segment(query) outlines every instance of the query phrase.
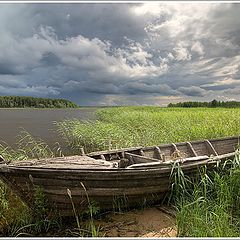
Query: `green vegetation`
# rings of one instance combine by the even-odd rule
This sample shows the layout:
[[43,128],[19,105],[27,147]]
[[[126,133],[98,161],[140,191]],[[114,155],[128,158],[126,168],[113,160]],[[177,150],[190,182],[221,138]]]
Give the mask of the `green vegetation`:
[[[87,237],[85,236],[97,237],[99,233],[99,228],[94,225],[94,216],[99,213],[99,208],[95,203],[91,201],[87,193],[87,191],[82,182],[81,185],[86,193],[86,195],[88,202],[88,209],[80,214],[75,212],[77,226],[77,230],[68,229],[66,224],[64,225],[63,220],[59,217],[57,212],[51,211],[48,208],[48,203],[43,191],[40,187],[36,186],[35,188],[34,201],[34,213],[0,180],[0,236],[9,237],[40,236],[68,236]],[[16,149],[10,148],[5,142],[0,143],[0,155],[7,161],[18,161],[37,158],[38,159],[43,158],[63,156],[62,150],[57,142],[52,150],[43,140],[33,138],[28,132],[23,131],[18,135],[17,147]],[[87,222],[82,221],[82,216],[88,216],[91,220]],[[73,228],[75,223],[73,220],[70,228]],[[71,193],[69,189],[68,194],[71,198]],[[75,209],[73,204],[73,206],[73,212]]]
[[68,100],[64,99],[59,99],[43,98],[39,98],[20,96],[0,96],[0,108],[78,108],[79,106],[72,102]]
[[240,106],[240,102],[234,101],[225,101],[227,102],[222,101],[218,101],[214,99],[213,101],[209,102],[194,102],[188,101],[190,102],[184,102],[172,103],[168,104],[168,107],[176,107],[191,108],[202,107],[206,108],[207,107],[214,108],[218,107],[225,108],[239,108]]
[[[94,122],[84,122],[77,120],[69,120],[58,123],[59,130],[72,148],[77,149],[84,147],[87,152],[112,148],[116,148],[142,145],[140,146],[158,145],[162,143],[177,142],[191,140],[222,137],[240,134],[240,109],[212,108],[192,108],[188,109],[172,108],[144,107],[118,107],[120,108],[104,109],[97,112],[98,121]],[[177,218],[178,236],[191,237],[238,237],[240,233],[240,160],[239,153],[231,164],[231,168],[225,166],[221,166],[212,172],[207,172],[205,168],[200,169],[200,174],[198,179],[191,179],[186,177],[179,166],[175,165],[171,176],[173,181],[170,199],[170,204],[174,204],[177,210]]]
[[97,112],[98,120],[94,122],[90,122],[75,120],[68,120],[58,123],[59,130],[67,142],[74,149],[79,149],[84,146],[86,152],[115,148],[135,146],[143,146],[158,145],[162,143],[166,143],[186,141],[201,139],[208,139],[220,137],[236,135],[240,134],[240,109],[212,108],[191,108],[187,109],[175,108],[143,107],[117,107],[119,108],[102,109]]
[[75,236],[82,237],[86,236],[86,232],[88,236],[94,237],[98,237],[99,235],[99,227],[96,227],[94,223],[94,215],[95,217],[98,213],[100,209],[96,206],[95,202],[92,202],[89,197],[85,186],[81,181],[80,183],[85,192],[88,204],[88,207],[86,211],[85,211],[81,214],[83,216],[86,212],[90,219],[88,226],[80,220],[80,216],[79,215],[76,211],[74,203],[72,199],[72,194],[70,190],[71,189],[67,189],[67,193],[69,197],[71,202],[74,215],[76,220],[77,226],[77,231],[75,232],[74,233]]
[[[34,213],[30,211],[26,205],[0,180],[0,236],[18,237],[23,236],[35,236],[52,230],[53,229],[60,229],[60,224],[55,215],[49,217],[47,211],[47,204],[44,198],[44,195],[40,188],[35,188],[35,203],[34,207],[35,211]],[[53,157],[62,155],[61,150],[57,143],[56,146],[53,150],[49,148],[47,144],[40,139],[34,139],[27,131],[22,131],[18,137],[17,149],[13,149],[3,142],[0,145],[0,155],[7,161],[13,160],[17,161],[35,158]]]
[[199,175],[197,178],[193,179],[186,178],[182,172],[177,169],[173,179],[173,201],[177,209],[177,215],[178,237],[238,237],[240,233],[240,157],[239,152],[232,163],[230,163],[230,168],[225,165],[218,167],[212,172],[207,172],[205,167],[199,168]]
[[[102,109],[97,112],[98,120],[93,122],[74,120],[68,120],[57,123],[59,131],[70,146],[75,150],[84,147],[87,152],[99,150],[142,145],[142,146],[157,145],[164,143],[229,136],[240,134],[240,110],[228,108],[191,108],[187,109],[175,108],[141,107],[118,107]],[[240,157],[239,151],[234,160],[226,164],[217,167],[209,173],[204,167],[199,170],[199,176],[190,179],[184,175],[179,164],[175,164],[171,175],[172,187],[169,204],[174,205],[177,211],[178,236],[191,237],[238,237],[240,232]],[[99,230],[94,224],[94,216],[100,210],[89,198],[85,187],[82,183],[88,202],[88,211],[84,212],[90,219],[87,223],[82,221],[83,216],[76,213],[74,203],[72,205],[75,218],[71,221],[77,228],[66,231],[61,219],[51,217],[47,212],[47,203],[41,190],[37,188],[35,196],[36,214],[32,214],[24,204],[2,183],[0,183],[0,235],[5,236],[43,236],[47,234],[53,236],[98,236]],[[55,148],[51,149],[42,141],[34,138],[24,131],[19,137],[17,150],[12,149],[5,144],[0,144],[0,154],[7,160],[15,159],[16,161],[24,159],[59,156],[63,155],[60,147],[57,143]],[[115,208],[121,210],[122,202],[116,199]],[[71,191],[67,190],[68,195],[71,200]]]

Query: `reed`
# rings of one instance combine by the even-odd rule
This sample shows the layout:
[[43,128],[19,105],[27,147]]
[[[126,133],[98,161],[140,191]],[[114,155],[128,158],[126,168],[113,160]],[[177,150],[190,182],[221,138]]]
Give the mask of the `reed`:
[[[87,190],[85,186],[81,181],[80,183],[81,187],[83,188],[86,195],[87,202],[88,206],[88,209],[85,211],[81,213],[78,213],[76,210],[72,195],[70,189],[67,189],[67,193],[70,199],[72,205],[73,213],[74,214],[77,225],[77,232],[75,231],[70,231],[71,233],[71,235],[81,237],[98,237],[99,235],[99,227],[96,227],[95,223],[94,222],[94,215],[96,215],[98,213],[99,209],[95,204],[95,203],[90,200]],[[80,216],[83,216],[85,213],[89,219],[90,217],[90,220],[88,226],[83,222],[80,221]]]
[[[117,107],[115,108],[102,109],[97,112],[98,121],[94,122],[90,122],[75,120],[69,120],[58,123],[58,129],[69,145],[75,150],[84,147],[87,152],[112,148],[117,148],[135,146],[143,146],[158,145],[165,143],[217,138],[227,136],[240,135],[240,109],[227,109],[219,108],[215,109],[201,108],[182,109],[178,108],[138,107]],[[169,204],[174,204],[177,209],[177,216],[178,236],[191,237],[235,237],[240,235],[240,156],[238,150],[235,159],[227,162],[224,166],[219,166],[216,170],[210,173],[204,168],[199,169],[199,173],[198,178],[187,178],[182,171],[178,164],[173,164],[173,170],[171,174],[172,186]]]
[[[177,209],[177,216],[178,236],[183,237],[237,237],[240,233],[240,189],[239,191],[240,183],[240,168],[233,162],[237,159],[231,162],[231,166],[227,169],[220,165],[215,171],[208,173],[205,167],[199,169],[198,179],[192,179],[192,181],[187,180],[185,191],[181,191],[181,194],[175,196],[174,203]],[[182,176],[183,181],[184,183],[184,176]]]
[[203,108],[193,108],[189,109],[148,107],[118,107],[114,108],[102,109],[97,112],[98,120],[94,122],[84,121],[80,121],[76,119],[64,121],[57,123],[58,130],[72,149],[77,150],[84,146],[86,152],[124,147],[137,146],[143,146],[158,145],[164,143],[187,141],[222,137],[236,135],[240,135],[240,109],[233,109],[219,108],[215,109]]
[[[36,188],[35,197],[35,212],[33,213],[29,210],[27,206],[1,181],[0,182],[0,235],[3,236],[15,237],[18,236],[33,236],[38,234],[41,232],[46,232],[50,229],[59,227],[59,221],[53,216],[52,218],[48,218],[46,211],[46,203],[44,199],[44,194],[40,189]],[[52,149],[41,139],[37,139],[31,136],[27,131],[23,130],[20,133],[17,138],[16,148],[14,149],[9,146],[4,142],[0,142],[0,155],[7,161],[19,161],[28,159],[33,158],[42,158],[47,157],[62,156],[61,150],[57,143],[56,148]]]

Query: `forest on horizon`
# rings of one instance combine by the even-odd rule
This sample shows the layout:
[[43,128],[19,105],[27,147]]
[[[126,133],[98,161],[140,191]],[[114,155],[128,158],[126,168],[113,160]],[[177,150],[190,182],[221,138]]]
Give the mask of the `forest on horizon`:
[[80,107],[76,104],[68,100],[64,99],[41,98],[23,96],[0,96],[0,108],[76,108]]
[[240,102],[236,101],[218,101],[214,99],[215,100],[213,100],[209,102],[203,102],[193,101],[183,102],[173,103],[169,103],[167,107],[179,107],[188,108],[205,107],[209,107],[214,108],[218,107],[227,108],[236,108],[240,107]]

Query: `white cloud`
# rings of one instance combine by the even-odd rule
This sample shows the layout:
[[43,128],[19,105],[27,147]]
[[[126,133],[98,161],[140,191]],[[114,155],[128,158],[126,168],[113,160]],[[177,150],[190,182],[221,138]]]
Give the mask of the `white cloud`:
[[175,53],[175,59],[178,61],[182,61],[189,60],[191,59],[191,55],[188,50],[189,49],[182,47],[180,44],[179,46],[173,49]]
[[191,51],[196,52],[198,55],[203,56],[204,54],[204,48],[202,44],[198,41],[194,43],[191,48]]

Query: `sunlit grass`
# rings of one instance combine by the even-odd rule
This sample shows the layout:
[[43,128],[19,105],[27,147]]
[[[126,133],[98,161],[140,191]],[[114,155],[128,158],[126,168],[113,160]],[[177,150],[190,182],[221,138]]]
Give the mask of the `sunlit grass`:
[[158,145],[164,143],[187,141],[191,140],[206,139],[236,135],[240,135],[240,109],[231,109],[219,108],[215,109],[203,108],[190,109],[174,108],[142,107],[117,107],[115,108],[98,110],[97,114],[98,120],[94,122],[89,122],[77,120],[68,120],[57,123],[59,131],[70,146],[74,149],[78,149],[84,147],[87,152],[100,150],[134,146],[145,146]]
[[[222,137],[236,135],[240,135],[240,109],[216,109],[202,108],[194,109],[146,107],[119,107],[115,108],[102,109],[97,112],[98,120],[93,122],[82,121],[75,119],[57,123],[59,131],[72,149],[77,150],[84,146],[86,152],[134,146],[147,146],[175,142]],[[177,208],[178,235],[188,237],[210,237],[239,236],[240,232],[240,180],[240,159],[238,154],[229,170],[223,170],[219,169],[211,173],[206,172],[206,168],[202,168],[199,181],[193,182],[185,176],[178,165],[171,175],[173,182],[171,199]],[[36,223],[26,207],[6,186],[1,183],[0,188],[1,211],[0,232],[3,236],[20,236],[40,234],[49,230],[48,222],[41,223],[41,219]],[[51,149],[40,139],[36,139],[26,132],[22,132],[19,137],[16,150],[4,143],[0,144],[0,154],[6,160],[20,161],[25,159],[51,157],[62,155],[61,149],[57,144],[55,149]],[[98,234],[91,224],[91,236]],[[90,215],[92,221],[92,209]]]
[[[120,107],[109,109],[102,109],[97,112],[98,121],[94,122],[84,122],[77,120],[65,121],[58,123],[59,130],[69,145],[74,149],[79,149],[83,146],[87,152],[112,148],[117,148],[135,146],[148,146],[174,142],[216,138],[236,135],[240,135],[240,109],[223,109],[219,108],[215,109],[203,108],[192,109],[145,107]],[[193,181],[186,177],[179,166],[175,166],[174,170],[171,175],[172,182],[171,203],[177,207],[177,218],[178,236],[191,237],[237,237],[240,233],[240,194],[239,155],[232,162],[232,169],[222,171],[218,170],[211,173],[207,172],[205,168],[201,169],[199,181]]]

